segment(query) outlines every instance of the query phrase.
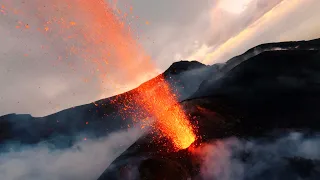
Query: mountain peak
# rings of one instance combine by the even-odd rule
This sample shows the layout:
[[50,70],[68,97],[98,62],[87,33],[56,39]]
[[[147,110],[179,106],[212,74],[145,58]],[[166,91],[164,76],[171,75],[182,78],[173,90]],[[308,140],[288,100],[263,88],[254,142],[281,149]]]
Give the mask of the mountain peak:
[[170,74],[173,75],[179,74],[186,71],[194,69],[202,68],[207,66],[197,61],[192,60],[194,61],[180,60],[182,61],[174,62],[164,73],[165,76]]

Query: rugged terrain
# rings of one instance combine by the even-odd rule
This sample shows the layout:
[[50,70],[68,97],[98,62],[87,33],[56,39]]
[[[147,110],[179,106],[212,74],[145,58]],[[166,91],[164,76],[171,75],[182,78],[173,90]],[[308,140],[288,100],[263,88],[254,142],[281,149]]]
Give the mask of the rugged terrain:
[[[202,167],[203,161],[195,151],[204,145],[234,137],[241,141],[255,139],[251,141],[258,142],[271,143],[291,132],[301,132],[305,138],[318,137],[320,129],[319,115],[320,97],[320,39],[309,41],[274,43],[260,45],[249,50],[243,54],[233,58],[223,64],[207,66],[195,61],[190,62],[186,61],[176,62],[163,73],[166,80],[178,91],[180,103],[188,114],[192,123],[197,123],[199,139],[188,149],[175,152],[167,151],[167,147],[153,141],[154,134],[145,134],[133,144],[104,171],[98,180],[125,179],[210,179],[203,176]],[[121,106],[136,93],[137,89],[133,89],[129,92],[88,104],[69,109],[44,117],[35,118],[28,115],[21,115],[11,114],[0,117],[0,144],[14,141],[23,144],[35,144],[45,140],[59,148],[67,148],[71,146],[77,141],[76,136],[82,133],[89,134],[88,138],[102,137],[112,132],[126,128],[133,123],[130,117],[123,120],[120,113]],[[289,155],[282,156],[277,164],[286,164],[275,170],[271,167],[251,176],[245,175],[240,179],[279,179],[283,178],[298,179],[316,179],[320,177],[320,155],[312,158]],[[252,163],[255,150],[238,152],[237,161],[245,165]],[[120,106],[114,106],[115,100]],[[146,83],[158,80],[155,78]],[[8,151],[4,147],[1,151]]]

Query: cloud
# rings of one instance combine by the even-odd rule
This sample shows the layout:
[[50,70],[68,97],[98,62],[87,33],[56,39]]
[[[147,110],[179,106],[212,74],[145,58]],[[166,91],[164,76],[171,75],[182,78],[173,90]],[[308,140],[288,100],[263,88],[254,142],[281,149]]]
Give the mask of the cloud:
[[[133,14],[140,18],[132,20],[132,24],[140,36],[140,41],[142,45],[151,56],[153,60],[160,69],[165,70],[175,61],[180,60],[185,57],[193,51],[198,41],[201,45],[205,41],[211,29],[209,28],[210,24],[210,8],[215,5],[214,0],[212,4],[205,0],[199,0],[196,4],[191,0],[177,0],[171,1],[167,0],[161,1],[148,1],[138,0],[130,2],[133,8]],[[148,26],[144,23],[148,21]]]
[[[218,5],[212,7],[210,11],[210,35],[207,36],[207,40],[201,45],[202,47],[194,50],[196,51],[189,55],[189,59],[196,56],[197,60],[201,61],[206,64],[212,64],[217,61],[211,60],[213,61],[205,60],[206,56],[211,53],[216,51],[220,53],[219,48],[221,46],[230,39],[246,29],[253,23],[262,17],[262,16],[283,1],[281,0],[273,0],[269,1],[265,0],[253,0],[249,1],[243,0],[245,1],[238,2],[239,4],[235,4],[230,1],[219,1]],[[241,12],[235,13],[229,10],[227,7],[228,4],[234,6],[239,6],[236,8],[240,8],[240,5],[245,5]],[[234,49],[230,48],[225,52],[232,56],[238,55]],[[220,62],[225,61],[229,59],[222,59]],[[246,47],[247,49],[252,48],[250,47]]]
[[[229,26],[230,29],[237,29],[239,23],[244,28],[240,28],[232,35],[226,35],[226,39],[219,43],[214,45],[212,44],[208,46],[212,48],[210,53],[204,53],[200,61],[207,64],[219,63],[224,62],[237,55],[241,54],[250,48],[263,43],[284,41],[305,40],[319,38],[320,34],[318,32],[319,27],[315,17],[319,17],[319,12],[315,7],[319,6],[319,1],[312,0],[306,1],[292,0],[284,0],[274,6],[267,6],[268,8],[264,8],[265,6],[252,6],[251,10],[246,10],[240,20],[233,25]],[[257,16],[254,9],[259,10],[264,9],[264,13]],[[217,42],[214,38],[213,42]]]
[[118,156],[144,133],[139,128],[132,128],[127,131],[121,131],[110,134],[106,137],[100,139],[82,140],[86,136],[81,136],[82,138],[79,142],[72,147],[67,149],[53,150],[44,144],[28,147],[23,147],[23,151],[15,151],[0,154],[0,173],[2,179],[11,180],[33,180],[37,179],[68,180],[76,179],[83,180],[97,179],[116,157]]
[[[246,141],[235,138],[231,138],[224,140],[220,140],[207,145],[206,145],[197,151],[202,158],[203,162],[201,166],[201,175],[203,179],[212,179],[231,180],[235,179],[239,180],[244,179],[274,179],[281,178],[299,179],[299,172],[291,169],[288,164],[289,163],[287,158],[293,158],[298,157],[315,160],[320,160],[320,140],[319,135],[308,137],[301,133],[290,133],[290,134],[280,137],[274,140],[253,139]],[[312,175],[316,177],[315,174],[310,174]]]

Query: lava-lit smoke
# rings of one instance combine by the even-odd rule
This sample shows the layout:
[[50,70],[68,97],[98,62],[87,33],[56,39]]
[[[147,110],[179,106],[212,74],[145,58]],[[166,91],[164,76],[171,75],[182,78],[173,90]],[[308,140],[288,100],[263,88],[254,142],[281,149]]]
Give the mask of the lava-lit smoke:
[[[126,24],[128,13],[123,13],[116,9],[108,2],[101,0],[71,0],[67,1],[61,0],[44,1],[40,0],[36,0],[30,3],[19,0],[7,1],[1,6],[2,11],[6,13],[13,13],[21,18],[15,28],[31,31],[42,34],[48,40],[48,44],[43,46],[50,48],[50,43],[56,43],[65,45],[57,50],[57,59],[60,61],[67,61],[76,56],[78,59],[83,60],[89,65],[83,68],[95,67],[95,72],[98,72],[102,82],[107,83],[115,82],[118,84],[122,82],[135,81],[141,77],[141,70],[147,74],[156,70],[150,58],[137,43],[130,28]],[[178,149],[183,149],[189,147],[196,139],[193,129],[182,109],[177,103],[177,99],[169,85],[162,76],[158,76],[154,81],[139,88],[139,92],[133,97],[127,97],[131,104],[137,104],[145,112],[136,111],[131,115],[138,118],[140,113],[147,113],[155,117],[155,121],[156,129],[173,142],[174,146]],[[122,75],[116,78],[107,76],[114,73]],[[33,6],[37,6],[36,11],[29,10]],[[130,108],[123,104],[122,108],[126,109]],[[162,86],[155,90],[156,86]],[[41,28],[34,28],[39,26],[39,23]],[[70,68],[74,71],[74,66]]]

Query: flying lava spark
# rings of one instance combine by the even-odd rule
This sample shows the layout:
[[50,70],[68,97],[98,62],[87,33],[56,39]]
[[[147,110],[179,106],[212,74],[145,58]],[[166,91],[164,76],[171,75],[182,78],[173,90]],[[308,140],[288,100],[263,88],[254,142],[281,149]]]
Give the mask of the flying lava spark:
[[[161,75],[154,80],[156,81],[150,83],[143,86],[139,89],[140,98],[137,101],[146,111],[150,113],[155,117],[156,121],[156,126],[163,134],[165,136],[170,138],[177,149],[183,149],[187,148],[195,141],[196,137],[193,129],[187,117],[181,107],[177,103],[176,95],[172,91],[169,85],[165,80]],[[157,86],[161,86],[158,88],[153,88]]]
[[[17,1],[3,5],[2,11],[13,11],[17,16],[30,17],[19,21],[19,28],[24,26],[26,31],[32,31],[33,27],[37,27],[36,23],[42,22],[42,28],[36,30],[43,33],[50,40],[58,41],[66,45],[65,52],[56,56],[58,60],[67,59],[71,56],[75,56],[79,57],[87,62],[94,64],[103,81],[107,81],[106,77],[110,71],[118,71],[122,76],[118,81],[128,79],[133,81],[139,78],[138,68],[150,72],[155,71],[156,67],[152,62],[150,57],[146,54],[133,37],[132,30],[126,24],[127,13],[123,14],[108,2],[100,0],[74,0],[66,1],[62,0],[44,1],[36,0],[37,8],[36,12],[30,10],[32,4],[24,3],[19,4]],[[128,97],[127,101],[131,101],[137,104],[146,112],[156,119],[154,125],[161,134],[171,140],[176,149],[184,149],[189,147],[196,139],[196,135],[193,127],[190,123],[182,108],[177,103],[177,98],[169,83],[166,82],[163,76],[159,75],[155,80],[148,84],[140,86],[138,93],[133,97]],[[28,21],[33,15],[39,19],[35,22]],[[133,117],[139,117],[139,112],[134,112]],[[128,108],[124,105],[123,108]]]
[[[193,131],[193,129],[181,107],[176,105],[177,104],[177,100],[172,92],[168,83],[160,76],[154,83],[151,83],[140,88],[139,95],[134,97],[134,101],[140,105],[146,111],[154,116],[156,120],[156,126],[163,134],[171,140],[177,149],[183,149],[187,148],[195,141],[196,137]],[[119,22],[107,4],[100,1],[100,3],[92,1],[86,1],[87,4],[82,4],[84,9],[91,12],[91,8],[97,11],[93,22],[97,22],[97,24],[103,25],[109,28],[103,28],[110,30],[98,32],[102,33],[100,39],[106,39],[106,43],[110,43],[114,44],[114,56],[121,60],[121,65],[125,70],[128,77],[132,76],[137,73],[135,69],[129,69],[135,66],[135,62],[132,58],[138,58],[139,56],[143,58],[142,63],[149,68],[155,69],[150,60],[139,47],[136,41],[131,36],[130,32],[127,33],[123,23]],[[152,91],[153,87],[159,85],[163,86],[157,90],[159,91]],[[92,28],[90,34],[97,34],[97,28]],[[101,6],[102,3],[105,6]],[[168,109],[172,107],[172,109]]]

